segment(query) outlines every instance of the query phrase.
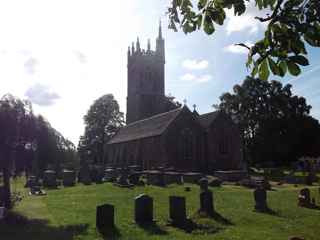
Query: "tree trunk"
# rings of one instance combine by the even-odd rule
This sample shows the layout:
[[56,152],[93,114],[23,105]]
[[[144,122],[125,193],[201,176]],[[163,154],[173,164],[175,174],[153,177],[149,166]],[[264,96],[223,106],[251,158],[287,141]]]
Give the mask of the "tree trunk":
[[12,207],[11,198],[10,180],[10,171],[8,166],[4,167],[3,168],[3,173],[4,189],[3,194],[4,192],[4,206],[9,209]]

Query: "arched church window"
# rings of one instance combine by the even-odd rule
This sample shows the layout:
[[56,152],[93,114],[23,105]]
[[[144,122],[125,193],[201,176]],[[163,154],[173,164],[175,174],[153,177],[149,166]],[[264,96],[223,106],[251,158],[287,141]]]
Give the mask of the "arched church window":
[[181,131],[181,148],[182,160],[186,162],[187,162],[193,158],[193,135],[191,129],[187,128],[186,128]]
[[229,150],[229,143],[228,138],[224,132],[222,132],[221,137],[219,144],[219,150],[220,154],[228,154]]

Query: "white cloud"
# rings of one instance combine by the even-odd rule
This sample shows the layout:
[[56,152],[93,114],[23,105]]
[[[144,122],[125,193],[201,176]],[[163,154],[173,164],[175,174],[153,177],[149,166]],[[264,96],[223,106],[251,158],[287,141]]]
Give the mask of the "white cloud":
[[209,64],[210,63],[206,60],[195,60],[187,59],[182,62],[182,67],[190,70],[202,70],[207,68]]
[[[228,52],[238,54],[248,54],[248,49],[247,49],[244,47],[238,45],[232,44],[227,46],[226,46],[222,49],[226,52]],[[250,42],[245,42],[245,44],[249,47],[253,46],[254,45]]]
[[212,75],[208,74],[201,75],[197,76],[193,74],[187,73],[183,75],[179,78],[183,81],[198,83],[204,83],[210,81],[212,79]]
[[254,5],[254,1],[249,3],[248,3],[246,7],[247,7],[245,14],[244,14],[240,16],[235,16],[234,14],[234,10],[232,9],[226,11],[227,19],[228,19],[226,27],[227,33],[228,34],[230,34],[234,32],[240,32],[245,30],[250,34],[254,34],[258,32],[259,30],[263,30],[266,29],[267,23],[268,22],[263,23],[256,19],[254,18],[257,16],[261,17],[265,17],[267,13],[271,12],[268,10],[260,10]]
[[49,86],[43,85],[38,83],[27,89],[25,95],[31,102],[40,106],[50,106],[56,103],[54,102],[61,97],[58,94],[51,90]]
[[207,75],[203,75],[197,78],[197,82],[202,83],[204,83],[210,81],[212,78],[213,77],[209,74],[205,74]]
[[182,75],[180,79],[184,81],[191,81],[195,79],[197,77],[195,75],[188,73],[184,74],[183,77]]

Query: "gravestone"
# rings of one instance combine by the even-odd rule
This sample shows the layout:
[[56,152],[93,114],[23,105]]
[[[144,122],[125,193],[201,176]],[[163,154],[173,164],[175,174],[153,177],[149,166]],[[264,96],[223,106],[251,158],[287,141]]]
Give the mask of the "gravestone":
[[76,181],[76,175],[75,171],[67,170],[63,170],[62,174],[63,184],[65,186],[74,186]]
[[56,172],[52,170],[46,170],[45,172],[44,170],[43,179],[43,183],[44,187],[52,188],[57,187],[56,174]]
[[171,172],[164,172],[165,185],[166,184],[182,184],[182,177],[180,173],[176,172],[169,171]]
[[214,215],[214,208],[213,199],[213,195],[212,191],[208,190],[206,191],[202,191],[200,194],[200,208],[199,212],[204,214],[210,216]]
[[198,182],[200,179],[202,175],[201,173],[193,172],[186,172],[188,173],[184,173],[183,176],[183,182],[186,183],[198,183]]
[[86,185],[90,185],[92,181],[90,175],[90,171],[89,166],[84,166],[80,168],[80,172],[79,175],[80,179],[79,179],[81,183],[85,184]]
[[5,207],[0,207],[0,220],[3,220],[5,217],[6,211]]
[[153,221],[153,198],[145,194],[141,194],[135,198],[135,222],[141,224],[145,224],[152,223]]
[[257,188],[254,192],[255,206],[255,210],[261,212],[263,212],[268,211],[267,200],[267,193],[265,189],[261,187],[259,188]]
[[311,206],[311,202],[310,191],[308,188],[303,188],[305,189],[301,189],[299,193],[298,200],[298,206],[303,207],[309,207]]
[[147,184],[159,186],[165,186],[164,173],[162,171],[156,170],[150,170],[145,172],[147,176]]
[[36,176],[30,175],[32,176],[29,176],[25,185],[26,188],[29,188],[34,186],[39,185],[37,181],[37,180]]
[[200,190],[201,192],[206,191],[208,191],[208,179],[206,178],[201,178],[199,181]]
[[112,182],[116,181],[118,174],[117,175],[117,170],[113,168],[107,168],[106,170],[105,168],[104,175],[104,181],[108,181]]
[[140,183],[141,172],[133,172],[129,175],[128,179],[130,183],[130,184],[137,185]]
[[114,223],[114,206],[109,204],[105,204],[103,205],[97,206],[96,211],[96,226],[99,231],[110,228],[113,228],[115,224]]
[[180,226],[185,224],[186,222],[186,206],[185,197],[177,196],[169,196],[169,216],[170,220],[174,226],[175,225]]

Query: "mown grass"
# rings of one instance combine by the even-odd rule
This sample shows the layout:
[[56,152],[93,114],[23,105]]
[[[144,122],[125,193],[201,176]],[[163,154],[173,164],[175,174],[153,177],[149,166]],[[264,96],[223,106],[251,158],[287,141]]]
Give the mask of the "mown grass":
[[[297,195],[302,186],[297,188],[291,185],[282,186],[268,193],[268,203],[275,215],[253,212],[254,203],[252,190],[235,186],[225,186],[218,188],[210,188],[214,193],[214,202],[216,211],[227,221],[204,218],[200,218],[195,214],[199,206],[199,187],[195,185],[187,185],[191,187],[190,193],[183,190],[185,186],[173,185],[164,188],[152,186],[138,187],[131,189],[120,188],[108,183],[97,185],[84,186],[80,184],[74,187],[64,188],[57,190],[47,190],[48,195],[43,197],[29,196],[25,195],[24,199],[14,208],[15,213],[28,218],[9,224],[0,224],[0,239],[11,240],[21,239],[44,240],[100,239],[201,239],[233,240],[240,239],[255,240],[259,239],[268,240],[278,240],[287,239],[291,236],[300,236],[310,240],[320,239],[320,211],[297,207]],[[168,201],[169,195],[186,196],[187,213],[198,226],[190,233],[182,229],[172,227],[167,224],[169,210]],[[134,206],[134,197],[144,192],[154,198],[154,216],[157,223],[150,227],[142,227],[135,224],[133,220]],[[97,205],[108,203],[115,206],[116,229],[108,235],[103,237],[95,229],[95,210]],[[318,187],[312,187],[312,195],[319,201]]]

